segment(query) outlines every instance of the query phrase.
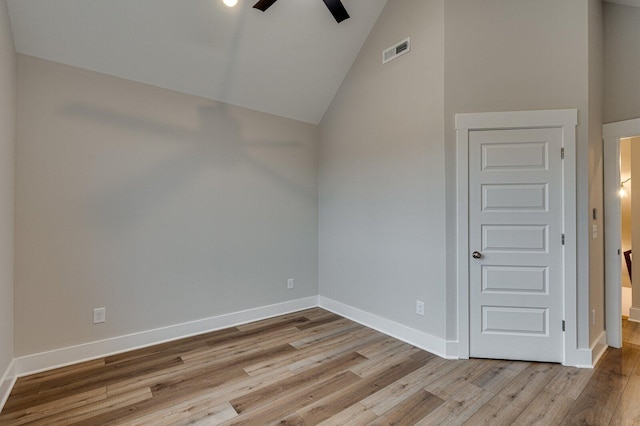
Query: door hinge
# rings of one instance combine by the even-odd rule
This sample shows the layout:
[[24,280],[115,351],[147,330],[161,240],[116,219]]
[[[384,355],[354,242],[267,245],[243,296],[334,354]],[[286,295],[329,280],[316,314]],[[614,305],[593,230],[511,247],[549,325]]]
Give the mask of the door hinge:
[[565,245],[565,234],[562,234],[561,239],[562,246],[563,245]]
[[562,323],[562,331],[564,332],[566,327],[565,320],[563,320]]
[[561,159],[564,159],[565,157],[565,148],[563,148],[565,147],[561,148]]
[[621,251],[619,248],[617,251],[618,256],[619,255],[621,255]]

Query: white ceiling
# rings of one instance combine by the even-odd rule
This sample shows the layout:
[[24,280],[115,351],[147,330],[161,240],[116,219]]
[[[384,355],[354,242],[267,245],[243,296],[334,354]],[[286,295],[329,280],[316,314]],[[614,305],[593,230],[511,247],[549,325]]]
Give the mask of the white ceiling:
[[320,121],[382,10],[387,0],[342,0],[351,17],[338,25],[321,0],[280,0],[264,13],[250,7],[258,0],[239,0],[239,5],[231,10],[217,0],[8,0],[12,29],[17,52],[70,65],[307,122],[316,123]]

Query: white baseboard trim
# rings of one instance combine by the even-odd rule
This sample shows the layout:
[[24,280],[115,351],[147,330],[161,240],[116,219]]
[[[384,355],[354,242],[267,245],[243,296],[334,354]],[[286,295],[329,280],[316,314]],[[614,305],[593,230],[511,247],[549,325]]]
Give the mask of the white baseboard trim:
[[306,298],[299,299],[203,319],[146,331],[73,346],[15,358],[15,376],[20,377],[48,370],[95,359],[166,342],[247,323],[294,312],[318,306],[318,296],[314,296]]
[[[373,329],[424,350],[437,355],[443,358],[454,359],[458,359],[457,352],[457,342],[452,342],[451,348],[446,340],[392,321],[323,296],[318,296],[318,302],[320,307],[352,320]],[[455,343],[455,355],[449,354],[449,349],[454,350],[454,345]]]
[[576,349],[574,353],[576,357],[572,360],[566,360],[562,365],[569,366],[573,366],[579,368],[586,368],[590,369],[594,367],[593,362],[593,351],[590,349]]
[[608,346],[607,342],[606,331],[603,331],[594,342],[589,349],[578,349],[575,351],[576,357],[573,362],[570,362],[563,364],[569,366],[574,366],[580,368],[586,368],[593,369],[597,363],[605,353]]
[[602,331],[599,337],[594,344],[591,349],[592,353],[592,366],[595,367],[606,351],[608,347],[606,331]]
[[459,359],[459,342],[457,341],[446,341],[446,358],[449,359]]
[[0,412],[1,412],[12,390],[16,380],[16,373],[15,369],[16,361],[17,360],[13,359],[0,379]]
[[629,316],[628,320],[632,322],[640,322],[640,309],[632,306],[629,310]]
[[606,330],[603,330],[600,335],[598,339],[595,341],[599,344],[606,344],[607,340],[607,337]]

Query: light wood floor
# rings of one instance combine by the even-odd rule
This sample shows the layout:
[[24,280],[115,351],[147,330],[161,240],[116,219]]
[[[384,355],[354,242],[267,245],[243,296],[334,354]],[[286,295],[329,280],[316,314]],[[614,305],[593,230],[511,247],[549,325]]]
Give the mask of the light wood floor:
[[43,424],[50,425],[165,425],[198,424],[367,425],[371,424],[388,425],[489,425],[640,424],[640,346],[630,342],[640,343],[640,324],[624,322],[625,347],[620,350],[609,349],[595,370],[569,368],[554,364],[475,359],[463,361],[445,360],[321,309],[312,309],[301,312],[88,362],[19,379],[0,416],[1,425]]

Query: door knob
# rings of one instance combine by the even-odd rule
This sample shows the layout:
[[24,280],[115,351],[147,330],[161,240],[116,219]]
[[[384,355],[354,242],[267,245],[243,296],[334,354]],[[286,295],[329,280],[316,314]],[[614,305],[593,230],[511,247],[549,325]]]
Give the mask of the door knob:
[[476,251],[475,251],[472,253],[472,257],[475,259],[480,259],[482,258],[482,254],[480,252]]

